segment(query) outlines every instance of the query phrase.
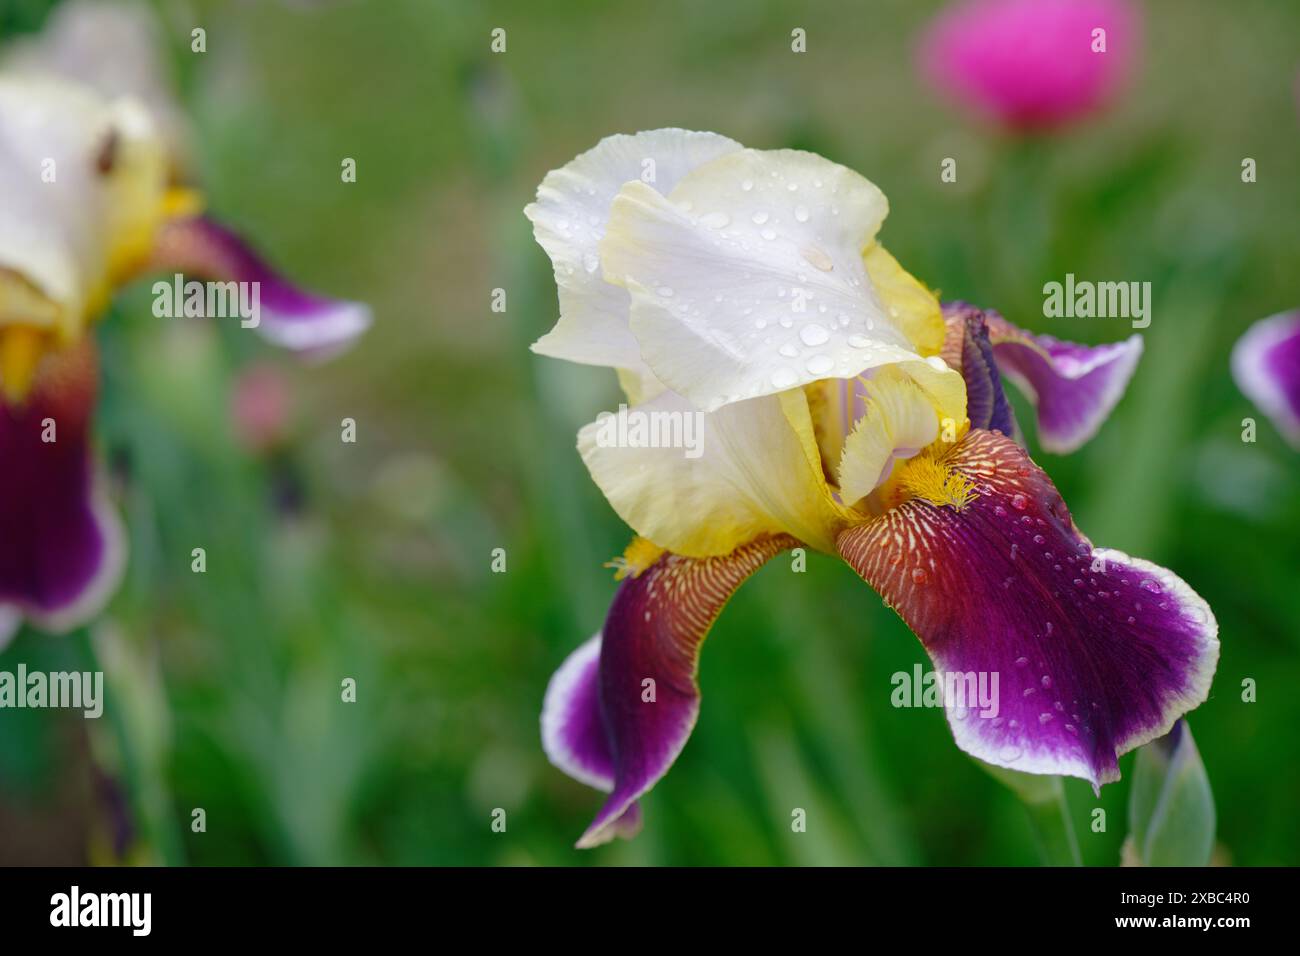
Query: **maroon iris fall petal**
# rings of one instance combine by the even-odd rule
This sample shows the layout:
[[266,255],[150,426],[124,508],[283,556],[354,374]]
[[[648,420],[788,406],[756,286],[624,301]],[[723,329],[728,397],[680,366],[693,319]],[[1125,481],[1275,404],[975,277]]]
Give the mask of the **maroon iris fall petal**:
[[100,487],[89,442],[92,413],[98,387],[94,351],[88,344],[47,358],[30,395],[20,404],[0,404],[0,566],[0,611],[13,607],[43,630],[62,631],[75,627],[95,614],[111,593],[122,571],[124,543],[120,526]]
[[642,573],[623,582],[610,609],[603,632],[579,648],[551,679],[542,716],[543,743],[552,761],[575,779],[612,792],[577,845],[588,848],[636,831],[640,818],[635,801],[665,774],[685,745],[698,717],[700,696],[696,680],[699,648],[720,611],[739,585],[778,552],[798,544],[787,535],[758,539],[723,557],[696,559],[667,554]]
[[984,761],[1018,770],[1079,776],[1097,785],[1118,779],[1118,756],[1168,731],[1177,717],[1205,701],[1218,656],[1217,625],[1206,603],[1172,572],[1148,562],[1094,548],[1076,528],[1063,501],[1049,479],[1014,441],[997,433],[974,430],[946,455],[941,464],[971,481],[977,496],[960,507],[911,498],[873,522],[843,532],[837,546],[847,562],[892,605],[920,638],[939,672],[997,676],[997,708],[949,708],[948,719],[959,747]]

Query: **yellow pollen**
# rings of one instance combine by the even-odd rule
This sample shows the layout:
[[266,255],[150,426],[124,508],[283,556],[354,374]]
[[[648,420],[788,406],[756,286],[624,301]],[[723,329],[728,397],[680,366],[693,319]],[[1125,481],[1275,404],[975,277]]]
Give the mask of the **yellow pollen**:
[[636,536],[629,544],[622,555],[607,562],[604,566],[616,569],[615,580],[621,580],[628,576],[637,577],[657,561],[665,550],[644,537]]
[[164,218],[170,219],[194,217],[202,213],[204,206],[203,195],[196,190],[185,187],[170,187],[164,195],[162,201],[162,213]]
[[6,401],[15,404],[23,400],[29,392],[38,365],[46,350],[48,332],[27,326],[0,327],[0,388]]
[[917,497],[937,506],[950,506],[959,512],[978,496],[971,479],[929,455],[919,455],[905,462],[899,480],[902,489],[913,497]]

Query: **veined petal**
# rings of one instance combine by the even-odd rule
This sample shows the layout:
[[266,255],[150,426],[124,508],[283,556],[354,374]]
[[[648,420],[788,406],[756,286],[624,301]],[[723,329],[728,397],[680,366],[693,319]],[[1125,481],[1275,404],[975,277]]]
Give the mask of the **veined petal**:
[[[1058,453],[1071,452],[1092,438],[1123,395],[1144,347],[1140,336],[1135,334],[1125,341],[1098,346],[1089,346],[1058,340],[1050,336],[1032,334],[1009,323],[995,311],[983,310],[996,361],[1002,374],[1015,383],[1034,402],[1037,412],[1039,441],[1045,450]],[[981,310],[958,301],[944,304],[945,316],[950,322]]]
[[911,458],[940,438],[941,415],[930,398],[900,366],[885,367],[863,384],[866,393],[865,412],[845,440],[838,472],[838,483],[843,503],[851,506],[880,486],[890,477],[896,462]]
[[668,554],[637,576],[625,579],[613,601],[602,633],[582,646],[559,670],[548,687],[542,720],[544,746],[553,763],[580,781],[612,792],[577,845],[595,847],[618,835],[630,835],[641,823],[635,802],[665,774],[684,747],[698,717],[700,697],[696,679],[699,648],[719,612],[740,584],[775,554],[798,543],[785,536],[769,537],[746,544],[727,556],[696,560]]
[[579,431],[578,447],[592,476],[620,517],[642,536],[675,553],[695,557],[725,555],[761,534],[790,533],[816,548],[833,551],[835,535],[847,518],[833,500],[821,468],[805,396],[799,390],[728,405],[711,413],[702,413],[676,392],[666,391],[644,404],[605,414]]
[[649,187],[667,195],[690,170],[742,146],[719,134],[670,128],[608,137],[563,167],[548,174],[538,188],[537,200],[523,210],[534,226],[534,237],[551,258],[559,292],[561,317],[555,327],[533,345],[534,352],[576,362],[630,369],[641,368],[640,350],[628,327],[630,301],[627,291],[604,281],[597,248],[605,232],[613,199],[624,184],[634,180],[650,183]]
[[261,316],[257,330],[271,342],[286,348],[319,356],[334,354],[351,344],[371,323],[371,310],[364,303],[324,298],[299,289],[274,272],[252,249],[230,230],[203,216],[168,221],[159,233],[151,265],[154,270],[183,272],[211,280],[256,283],[259,289]]
[[925,466],[943,468],[949,491],[960,485],[962,493],[945,505],[914,496],[871,523],[842,533],[837,544],[846,561],[892,605],[923,642],[938,671],[984,676],[995,692],[996,715],[974,707],[948,709],[948,719],[959,747],[983,761],[1024,772],[1074,775],[1099,784],[1119,779],[1118,756],[1169,731],[1177,718],[1206,700],[1218,656],[1217,624],[1207,604],[1176,574],[1146,561],[1093,547],[1077,529],[1051,481],[1013,440],[997,433],[973,430],[946,456]]
[[105,101],[89,90],[61,81],[0,77],[0,196],[0,272],[9,290],[1,295],[0,326],[23,326],[49,331],[58,345],[73,342],[104,305],[113,284],[125,278],[144,261],[161,215],[166,186],[166,158],[163,144],[144,109],[130,100]]
[[1291,444],[1300,447],[1300,310],[1272,316],[1256,323],[1237,341],[1232,354],[1232,371],[1238,386],[1244,394],[1266,413]]
[[19,614],[47,632],[64,632],[85,622],[100,610],[119,582],[125,561],[125,541],[121,526],[99,483],[89,447],[89,432],[97,385],[93,350],[85,345],[47,358],[32,391],[21,405],[0,404],[0,569],[0,615],[13,623]]
[[873,367],[936,353],[942,343],[942,321],[936,309],[928,320],[918,304],[929,294],[883,253],[869,254],[888,207],[881,190],[856,173],[813,154],[789,150],[767,151],[743,150],[727,154],[687,175],[667,197],[637,181],[626,184],[615,199],[600,256],[606,280],[624,286],[632,295],[631,326],[644,360],[664,384],[708,412],[733,402],[779,392],[827,377],[849,378]]
[[[843,491],[846,440],[867,415],[870,407],[869,383],[906,383],[931,407],[941,427],[950,419],[956,433],[966,420],[966,387],[960,374],[936,355],[926,360],[914,360],[871,369],[854,378],[820,380],[805,387],[824,472]],[[891,436],[882,434],[881,438],[893,448],[907,449],[911,444],[893,445]],[[857,499],[841,496],[846,505]],[[859,464],[875,460],[869,457]],[[879,463],[883,469],[885,462],[882,458]]]

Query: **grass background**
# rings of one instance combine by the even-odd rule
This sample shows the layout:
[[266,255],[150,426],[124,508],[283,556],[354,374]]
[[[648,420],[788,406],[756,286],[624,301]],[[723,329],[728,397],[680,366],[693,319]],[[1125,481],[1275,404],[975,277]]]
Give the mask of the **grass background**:
[[[374,303],[377,324],[353,352],[324,367],[300,369],[236,329],[151,317],[147,282],[125,292],[99,330],[106,377],[99,432],[132,541],[130,576],[101,625],[64,639],[25,632],[0,658],[0,669],[104,666],[111,684],[104,721],[46,711],[0,712],[0,861],[326,864],[1033,864],[1039,857],[1027,816],[1014,797],[955,748],[940,711],[892,709],[890,675],[925,659],[918,641],[840,561],[813,555],[803,576],[774,562],[736,595],[702,656],[703,717],[676,767],[648,798],[641,837],[584,854],[570,849],[600,800],[546,763],[536,723],[547,678],[570,650],[599,627],[615,584],[602,565],[629,536],[589,479],[573,447],[576,428],[619,401],[613,374],[533,356],[526,348],[556,317],[555,284],[521,212],[543,175],[608,134],[671,125],[719,131],[759,148],[811,148],[874,179],[892,200],[883,240],[908,269],[948,296],[997,308],[1018,324],[1083,342],[1114,341],[1130,332],[1122,320],[1043,320],[1041,286],[1064,277],[1152,282],[1154,315],[1137,375],[1118,411],[1090,445],[1066,459],[1036,452],[1092,540],[1169,565],[1206,597],[1221,622],[1222,656],[1211,699],[1190,718],[1219,805],[1219,863],[1295,864],[1300,838],[1299,658],[1300,458],[1231,384],[1227,353],[1251,320],[1300,304],[1300,157],[1295,89],[1300,7],[1267,0],[1149,0],[1139,75],[1113,109],[1055,138],[1014,142],[940,104],[917,77],[914,42],[939,3],[919,2],[475,3],[427,0],[309,3],[159,3],[211,210],[249,235],[290,275],[324,292]],[[276,456],[251,455],[234,440],[228,407],[239,368],[273,362],[293,383],[293,442]],[[1113,866],[1122,841],[1131,754],[1099,800],[1078,780],[1066,788],[1085,863]],[[0,0],[0,29],[34,29],[49,0]],[[940,160],[958,158],[958,184],[939,182]],[[808,810],[808,833],[790,833],[790,808]],[[508,574],[489,573],[494,547],[508,549]],[[341,678],[358,680],[358,703],[340,703]],[[191,548],[207,549],[207,574],[190,573]],[[1258,443],[1240,441],[1245,416],[1259,418]],[[344,416],[359,424],[355,446],[338,440]],[[492,28],[507,29],[507,53],[488,51]],[[1240,182],[1242,157],[1258,161],[1258,183]],[[356,158],[357,183],[340,183],[341,158]],[[207,30],[207,53],[189,52],[192,27]],[[789,52],[793,27],[807,30],[808,53]],[[1107,833],[1089,830],[1093,807],[1108,810]],[[508,290],[506,314],[489,311],[495,287]],[[1241,702],[1242,679],[1258,681],[1258,703]],[[506,834],[489,828],[495,807],[508,811]],[[194,807],[206,810],[207,833],[190,831]]]

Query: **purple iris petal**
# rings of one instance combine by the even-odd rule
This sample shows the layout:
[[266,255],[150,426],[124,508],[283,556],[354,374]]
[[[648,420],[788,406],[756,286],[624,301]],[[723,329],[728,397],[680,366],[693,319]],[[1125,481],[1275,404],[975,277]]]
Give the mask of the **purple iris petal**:
[[1014,438],[1019,435],[1013,412],[1005,394],[989,337],[984,311],[958,304],[950,309],[945,305],[946,336],[942,354],[948,365],[962,373],[967,389],[967,413],[972,428],[996,430]]
[[1273,316],[1255,323],[1238,341],[1232,353],[1232,371],[1238,386],[1260,409],[1264,411],[1293,445],[1300,447],[1300,310]]
[[178,271],[211,280],[259,283],[261,313],[258,329],[272,343],[297,351],[323,356],[340,351],[367,329],[371,321],[370,309],[361,303],[323,298],[298,289],[279,276],[230,230],[206,217],[170,221],[160,232],[154,252],[153,269]]
[[665,774],[685,745],[698,717],[700,698],[696,678],[699,647],[720,610],[741,583],[778,552],[795,544],[787,535],[758,539],[721,558],[693,559],[667,554],[638,576],[625,579],[613,601],[602,634],[582,645],[558,670],[547,691],[542,720],[543,741],[548,756],[559,767],[582,782],[612,792],[577,845],[585,849],[637,831],[641,820],[636,801]]
[[554,674],[546,692],[541,720],[543,747],[551,762],[578,781],[607,792],[614,788],[614,759],[602,720],[599,701],[599,678],[601,635],[597,634],[574,651]]
[[[1046,335],[1034,335],[1011,324],[995,311],[984,310],[994,356],[1002,374],[1020,387],[1036,405],[1039,442],[1045,450],[1062,454],[1075,450],[1093,436],[1121,398],[1142,352],[1142,338],[1135,334],[1125,341],[1098,346],[1090,346],[1062,341]],[[965,303],[956,302],[944,305],[945,318],[951,319],[980,310]]]
[[1094,548],[1076,529],[1063,501],[1049,479],[1010,438],[991,432],[973,430],[940,462],[971,481],[977,496],[961,508],[911,498],[872,523],[843,532],[838,543],[841,554],[899,613],[924,644],[938,671],[973,675],[991,689],[997,674],[996,714],[967,698],[970,707],[948,709],[949,722],[959,747],[986,762],[1022,771],[1077,776],[1099,784],[1119,779],[1118,756],[1169,731],[1176,719],[1205,700],[1218,657],[1217,623],[1205,602],[1172,572],[1143,560]]
[[88,441],[91,413],[98,388],[92,349],[83,347],[52,358],[42,370],[33,391],[21,405],[0,405],[0,630],[12,630],[20,614],[44,630],[60,632],[79,626],[99,611],[117,585],[124,563],[124,541],[120,524],[98,485]]

